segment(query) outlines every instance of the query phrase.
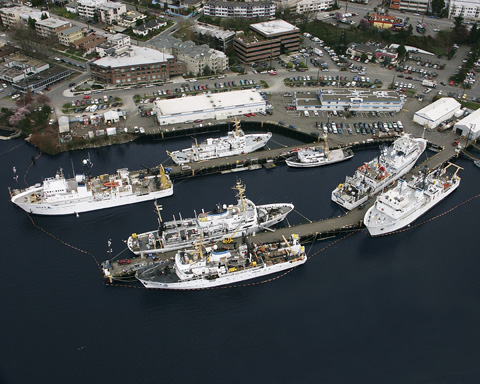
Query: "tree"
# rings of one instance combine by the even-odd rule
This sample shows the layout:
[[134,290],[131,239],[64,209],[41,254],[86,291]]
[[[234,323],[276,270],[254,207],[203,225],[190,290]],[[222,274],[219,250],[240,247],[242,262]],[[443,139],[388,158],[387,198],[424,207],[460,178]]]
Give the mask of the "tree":
[[440,15],[442,11],[445,7],[445,1],[443,0],[432,0],[431,7],[432,5],[432,12],[435,14]]
[[405,56],[407,52],[405,46],[402,44],[398,46],[397,51],[396,49],[399,58],[403,59]]
[[28,24],[29,28],[35,30],[35,25],[36,23],[35,19],[34,19],[29,16],[28,20]]
[[140,19],[136,20],[136,26],[139,26],[143,24],[143,19]]
[[42,13],[41,17],[41,21],[42,20],[48,19],[48,15],[44,13]]
[[209,76],[213,73],[212,72],[211,68],[207,65],[206,64],[203,70],[203,75],[205,76]]
[[359,23],[358,28],[364,31],[365,31],[371,28],[371,24],[369,22],[366,18],[362,18]]

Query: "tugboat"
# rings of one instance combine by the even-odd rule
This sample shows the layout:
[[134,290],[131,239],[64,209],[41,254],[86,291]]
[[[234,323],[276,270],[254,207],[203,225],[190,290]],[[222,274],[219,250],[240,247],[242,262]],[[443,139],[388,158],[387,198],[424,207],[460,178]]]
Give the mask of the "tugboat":
[[324,134],[324,148],[316,147],[301,148],[294,152],[294,156],[287,158],[285,162],[288,166],[297,168],[316,167],[336,163],[352,158],[354,154],[352,150],[348,148],[329,150],[327,136]]

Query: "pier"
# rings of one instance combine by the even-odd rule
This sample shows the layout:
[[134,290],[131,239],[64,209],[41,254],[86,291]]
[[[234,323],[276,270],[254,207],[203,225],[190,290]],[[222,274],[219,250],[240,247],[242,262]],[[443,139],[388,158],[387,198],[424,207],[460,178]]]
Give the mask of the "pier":
[[[366,211],[376,201],[373,196],[360,206],[340,216],[307,223],[279,228],[273,230],[255,233],[249,237],[248,241],[255,243],[267,243],[277,241],[283,236],[288,237],[294,233],[299,235],[302,243],[308,243],[341,235],[364,229],[363,220]],[[198,163],[192,163],[187,166],[172,166],[171,176],[173,180],[228,171],[243,170],[248,170],[255,165],[264,166],[270,164],[282,163],[285,159],[285,154],[297,147],[319,145],[319,142],[277,149],[258,151],[254,153],[216,159]],[[146,253],[140,256],[136,256],[120,263],[112,260],[110,271],[111,275],[106,277],[109,281],[131,279],[137,270],[148,265],[153,265],[173,257],[177,251],[173,251],[153,255]],[[426,168],[431,170],[441,166],[459,155],[459,149],[447,143],[433,143],[429,142],[427,148],[431,147],[437,153],[429,158],[419,162],[405,177],[409,179],[420,171]],[[386,136],[358,142],[346,143],[338,143],[337,148],[348,146],[355,150],[377,147],[382,144],[392,141],[396,137]],[[238,243],[243,240],[239,238],[233,240]]]

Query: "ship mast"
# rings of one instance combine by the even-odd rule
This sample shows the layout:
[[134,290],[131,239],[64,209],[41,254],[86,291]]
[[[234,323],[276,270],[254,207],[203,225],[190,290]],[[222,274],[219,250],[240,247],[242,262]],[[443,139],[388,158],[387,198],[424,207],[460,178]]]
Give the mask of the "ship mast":
[[235,136],[239,137],[238,136],[239,134],[240,122],[237,118],[236,116],[234,119],[235,132]]
[[245,211],[245,202],[244,193],[246,189],[245,188],[241,182],[242,181],[237,180],[236,186],[231,189],[237,190],[238,192],[236,196],[239,200],[241,209],[241,213]]
[[327,156],[329,151],[328,140],[327,134],[324,134],[323,139],[324,137],[324,148],[325,156]]

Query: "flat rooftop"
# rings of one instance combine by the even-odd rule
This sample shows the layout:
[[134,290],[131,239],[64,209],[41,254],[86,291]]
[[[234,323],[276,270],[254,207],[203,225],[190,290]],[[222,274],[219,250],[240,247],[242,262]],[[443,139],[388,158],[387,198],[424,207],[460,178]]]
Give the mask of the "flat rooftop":
[[279,19],[275,20],[253,24],[249,27],[266,36],[284,33],[296,31],[299,31],[299,28],[283,20]]
[[395,91],[389,91],[383,90],[379,91],[363,90],[352,90],[342,89],[324,90],[320,89],[322,100],[329,101],[350,101],[353,99],[362,99],[363,102],[382,101],[390,100],[394,102],[401,101],[399,94]]
[[[120,67],[137,65],[154,63],[161,62],[165,62],[169,59],[173,59],[173,55],[165,54],[157,50],[148,48],[142,47],[131,46],[127,52],[118,56],[106,56],[100,59],[95,61],[93,64],[104,67]],[[133,53],[132,55],[129,53]]]
[[236,91],[192,96],[181,98],[161,100],[155,102],[156,108],[160,111],[161,115],[170,115],[195,112],[198,111],[205,111],[217,109],[221,109],[238,106],[249,105],[247,104],[266,102],[259,93],[257,90],[242,90]]

